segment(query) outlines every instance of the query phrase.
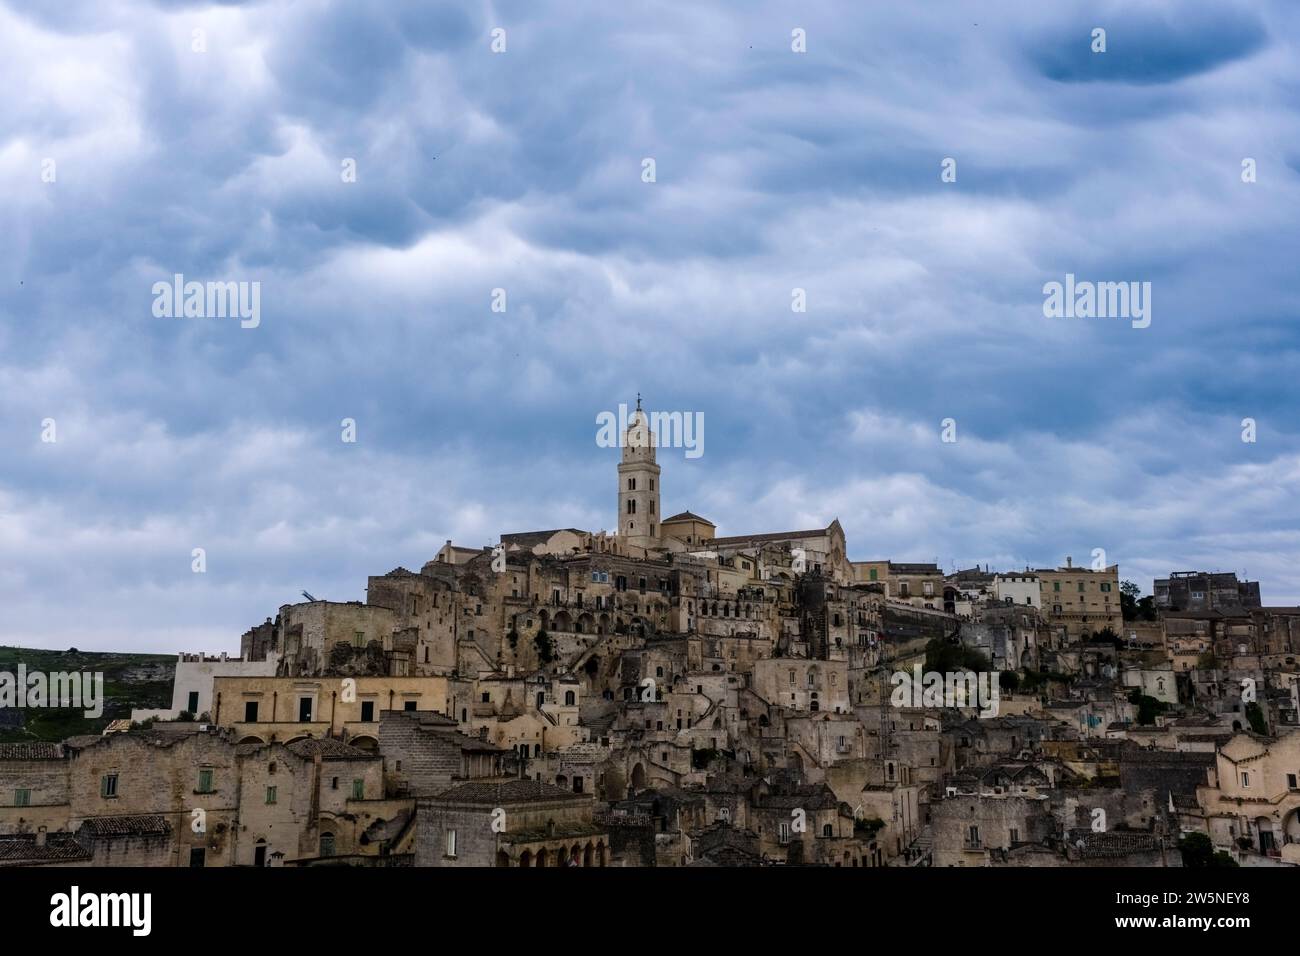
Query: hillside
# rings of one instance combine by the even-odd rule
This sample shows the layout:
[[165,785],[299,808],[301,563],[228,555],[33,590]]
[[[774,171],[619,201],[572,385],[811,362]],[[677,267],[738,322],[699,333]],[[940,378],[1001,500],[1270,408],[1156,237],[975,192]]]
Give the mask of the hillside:
[[165,708],[170,706],[176,656],[169,655],[79,651],[75,648],[63,651],[15,647],[0,645],[0,672],[16,673],[19,663],[24,664],[29,672],[102,672],[104,676],[104,711],[99,718],[87,719],[79,709],[0,709],[0,742],[58,741],[77,734],[99,734],[111,720],[128,717],[134,708]]

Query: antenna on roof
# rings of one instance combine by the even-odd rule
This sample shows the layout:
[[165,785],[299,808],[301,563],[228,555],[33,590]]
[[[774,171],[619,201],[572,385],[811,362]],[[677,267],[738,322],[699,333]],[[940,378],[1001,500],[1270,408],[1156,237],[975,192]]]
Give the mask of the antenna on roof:
[[302,590],[301,593],[309,602],[316,602],[318,599],[305,590]]

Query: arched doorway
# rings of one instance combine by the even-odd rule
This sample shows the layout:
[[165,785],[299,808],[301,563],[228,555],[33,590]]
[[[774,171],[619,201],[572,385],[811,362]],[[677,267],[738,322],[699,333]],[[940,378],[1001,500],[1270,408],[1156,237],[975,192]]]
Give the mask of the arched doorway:
[[508,853],[504,850],[498,850],[496,856],[496,867],[510,867],[510,861]]
[[646,783],[646,773],[643,765],[639,762],[633,767],[631,778],[631,793],[634,794],[645,789]]
[[594,858],[594,851],[593,844],[589,842],[585,845],[583,852],[583,867],[589,867],[593,866]]
[[526,868],[533,865],[533,856],[530,850],[525,850],[520,854],[519,861],[519,866],[522,868]]

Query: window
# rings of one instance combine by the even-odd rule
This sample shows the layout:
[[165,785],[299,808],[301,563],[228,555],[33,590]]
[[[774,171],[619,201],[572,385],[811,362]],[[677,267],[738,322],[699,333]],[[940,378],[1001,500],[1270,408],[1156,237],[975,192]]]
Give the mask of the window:
[[636,481],[635,477],[628,477],[628,490],[633,492],[636,488]]
[[359,647],[365,644],[365,631],[354,631],[354,644]]
[[457,854],[457,832],[453,829],[446,830],[446,856],[454,858]]
[[823,826],[823,837],[830,838],[834,836],[833,829],[833,825],[828,823]]
[[201,868],[205,866],[205,847],[191,847],[189,858],[189,866],[192,868]]
[[361,721],[366,722],[372,722],[374,719],[374,712],[375,702],[367,700],[361,703]]
[[258,721],[258,701],[246,701],[244,705],[244,721],[250,723]]
[[331,785],[332,790],[339,790],[339,779],[337,776],[332,778]]
[[779,825],[779,831],[778,835],[780,843],[784,844],[789,842],[790,836],[790,825],[786,822],[781,822]]
[[199,694],[196,690],[188,693],[187,706],[186,710],[197,717],[199,705]]
[[404,711],[409,712],[413,712],[417,711],[418,702],[414,700],[408,700],[404,702]]
[[490,703],[490,692],[483,692],[481,696],[481,703]]
[[1250,788],[1250,774],[1246,771],[1242,771],[1240,775],[1241,786],[1244,788]]
[[275,805],[277,802],[277,786],[267,786],[266,788],[265,801],[266,805]]
[[1060,592],[1060,582],[1053,582],[1053,592]]
[[1298,782],[1298,775],[1294,773],[1290,773],[1286,775],[1287,785],[1288,789],[1293,791],[1299,789]]
[[576,705],[576,695],[574,691],[567,691],[565,695],[565,705],[571,707]]
[[927,581],[923,583],[923,594],[927,596],[932,596],[934,592],[934,587],[933,582]]
[[360,800],[365,798],[364,779],[353,779],[352,792],[352,799]]
[[636,501],[633,499],[629,499],[627,502],[627,514],[636,514]]
[[876,581],[878,578],[878,573],[877,569],[873,568],[869,570],[869,581]]
[[108,798],[113,798],[117,796],[118,788],[118,773],[110,773],[102,776],[101,781],[101,797]]
[[[25,807],[30,806],[30,802],[31,792],[29,788],[15,789],[15,801],[14,806],[19,807]],[[1294,782],[1294,775],[1291,780]]]
[[1103,592],[1109,592],[1113,589],[1110,583],[1102,583],[1100,586],[1100,590]]
[[203,794],[213,793],[213,769],[199,769],[198,778],[197,792]]
[[312,720],[313,700],[309,697],[302,697],[299,701],[299,713],[298,718],[299,722],[309,722]]

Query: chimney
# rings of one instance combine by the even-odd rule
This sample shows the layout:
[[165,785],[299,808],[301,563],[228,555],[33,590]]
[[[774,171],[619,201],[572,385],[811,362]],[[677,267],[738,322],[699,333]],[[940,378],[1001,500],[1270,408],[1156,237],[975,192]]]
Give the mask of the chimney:
[[36,847],[46,847],[47,829],[44,825],[38,828],[35,837],[35,843]]

